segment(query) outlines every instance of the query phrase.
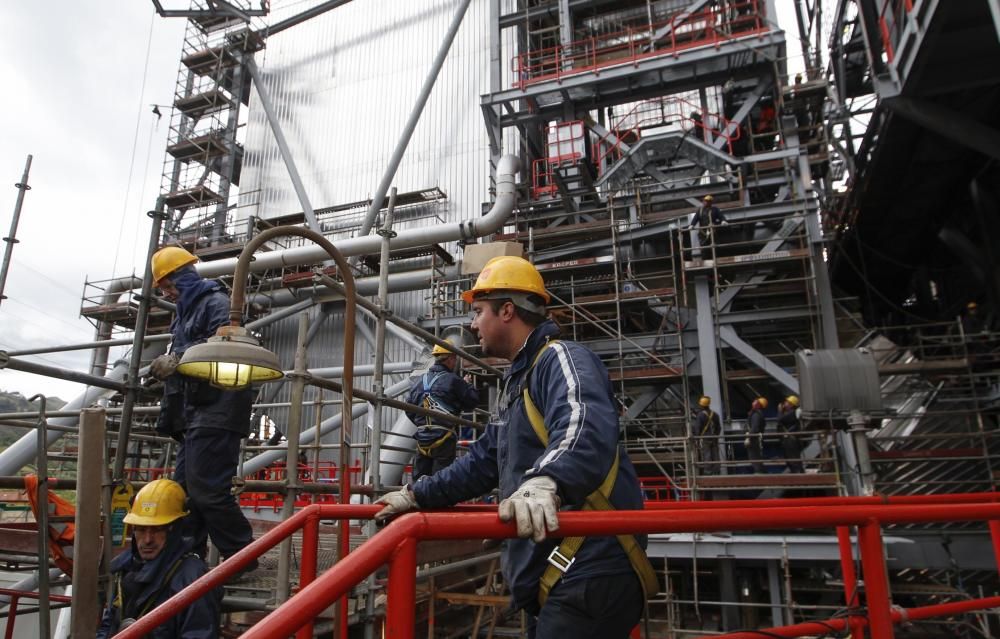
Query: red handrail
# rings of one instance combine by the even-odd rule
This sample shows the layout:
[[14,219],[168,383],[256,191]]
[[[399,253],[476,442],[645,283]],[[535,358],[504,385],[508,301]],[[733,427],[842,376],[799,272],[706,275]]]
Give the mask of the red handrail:
[[[314,618],[381,565],[390,561],[389,594],[387,598],[386,637],[412,637],[416,541],[431,539],[510,538],[516,535],[516,525],[499,522],[496,513],[481,507],[461,507],[448,511],[427,511],[404,515],[315,580],[315,532],[309,532],[322,519],[370,519],[381,507],[361,505],[312,505],[302,510],[116,636],[126,639],[139,638],[236,573],[241,567],[308,523],[302,559],[303,577],[301,591],[244,634],[250,639],[287,637],[311,623]],[[730,502],[686,502],[642,511],[590,512],[567,512],[560,515],[560,535],[573,536],[674,532],[706,532],[738,530],[859,526],[859,545],[868,598],[869,622],[877,636],[891,637],[892,617],[884,563],[880,526],[886,524],[1000,520],[1000,505],[997,492],[959,495],[925,495],[883,498],[816,498]]]

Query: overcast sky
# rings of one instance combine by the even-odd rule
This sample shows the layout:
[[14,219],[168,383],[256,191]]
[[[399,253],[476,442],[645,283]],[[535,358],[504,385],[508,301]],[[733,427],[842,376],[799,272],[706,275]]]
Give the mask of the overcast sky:
[[[173,99],[185,21],[157,17],[149,0],[83,0],[74,2],[0,2],[0,77],[4,96],[0,103],[0,233],[8,237],[20,179],[28,153],[34,155],[28,184],[33,188],[26,193],[5,291],[8,298],[0,302],[0,349],[8,350],[92,340],[95,328],[79,315],[85,280],[104,280],[142,268],[151,223],[144,213],[152,207],[159,191],[170,108],[158,125],[150,104],[170,105]],[[81,385],[2,369],[0,373],[0,389],[72,398],[84,390]],[[90,351],[39,356],[35,361],[87,371]]]
[[[159,191],[169,120],[169,106],[162,107],[162,121],[153,114],[151,104],[172,104],[184,29],[184,20],[159,18],[148,0],[81,0],[74,2],[0,2],[0,79],[4,87],[4,99],[0,101],[0,232],[7,237],[26,156],[32,153],[31,190],[26,194],[5,292],[9,298],[0,302],[0,349],[9,350],[90,341],[95,328],[79,315],[82,296],[99,294],[102,286],[84,287],[85,281],[100,281],[142,270],[151,223],[144,213],[153,206]],[[0,369],[0,390],[72,398],[84,390],[80,384]],[[30,358],[40,362],[83,371],[88,370],[90,351],[75,351]],[[794,16],[789,0],[779,0],[781,24]],[[790,43],[789,52],[797,56],[797,47]],[[125,349],[119,347],[111,356],[122,355]],[[796,32],[786,25],[789,38]]]

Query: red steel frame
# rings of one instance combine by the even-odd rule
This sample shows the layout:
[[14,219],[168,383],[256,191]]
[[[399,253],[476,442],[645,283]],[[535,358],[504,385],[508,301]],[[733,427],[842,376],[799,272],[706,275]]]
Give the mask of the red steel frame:
[[[14,628],[18,613],[17,609],[20,598],[33,599],[39,599],[39,593],[2,588],[0,588],[0,594],[10,598],[9,608],[6,617],[7,622],[5,630],[4,639],[12,639]],[[71,597],[67,595],[49,595],[48,598],[50,602],[62,603],[67,605],[71,603]]]
[[[829,632],[831,627],[852,628],[852,634],[867,625],[875,639],[892,639],[894,623],[1000,606],[998,597],[893,611],[884,561],[881,526],[889,524],[971,521],[989,521],[994,547],[1000,553],[1000,493],[972,493],[956,495],[924,495],[895,497],[813,498],[661,504],[643,511],[615,512],[565,512],[560,517],[560,534],[570,536],[767,529],[838,528],[846,588],[853,588],[853,558],[846,526],[858,526],[858,546],[866,590],[868,614],[769,629],[769,633],[788,638]],[[300,591],[243,635],[249,639],[288,637],[311,638],[313,619],[383,564],[389,564],[385,637],[411,639],[414,631],[416,548],[418,541],[433,539],[510,538],[517,534],[514,523],[502,524],[491,506],[464,506],[446,511],[423,511],[404,515],[322,575],[315,573],[320,519],[369,519],[381,506],[318,504],[305,508],[116,636],[120,639],[138,639],[238,572],[244,565],[303,528]],[[760,634],[751,632],[722,635],[726,639],[750,639]]]
[[[682,11],[664,21],[573,42],[519,54],[512,60],[513,86],[520,89],[535,83],[626,64],[636,64],[642,59],[678,53],[685,50],[703,46],[717,46],[722,42],[750,35],[762,35],[769,30],[759,0],[738,0],[729,8],[737,13],[731,17],[717,7],[709,7],[685,16]],[[671,31],[662,41],[649,48],[649,34],[665,25],[671,25]]]

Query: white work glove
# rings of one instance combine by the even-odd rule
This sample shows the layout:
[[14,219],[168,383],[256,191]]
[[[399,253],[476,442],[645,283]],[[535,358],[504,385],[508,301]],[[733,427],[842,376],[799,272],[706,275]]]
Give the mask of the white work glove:
[[514,494],[500,503],[498,511],[501,521],[508,522],[512,519],[516,520],[518,536],[522,538],[531,537],[537,543],[545,539],[547,531],[556,531],[559,526],[557,513],[560,506],[560,499],[557,494],[557,483],[548,476],[539,476],[524,481]]
[[377,513],[374,518],[376,522],[381,522],[395,515],[419,508],[419,506],[412,491],[408,486],[404,486],[401,490],[386,494],[375,502],[375,504],[385,504],[384,508]]
[[163,354],[155,358],[151,363],[149,369],[150,375],[159,380],[163,381],[174,373],[179,363],[179,359],[176,354],[171,353],[169,354]]

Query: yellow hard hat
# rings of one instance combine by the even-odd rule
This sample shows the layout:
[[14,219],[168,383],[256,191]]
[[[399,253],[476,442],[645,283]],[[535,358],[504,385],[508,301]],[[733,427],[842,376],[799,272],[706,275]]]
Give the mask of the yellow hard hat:
[[478,294],[499,290],[523,292],[540,296],[548,304],[551,298],[545,289],[543,280],[537,269],[528,261],[521,257],[509,256],[498,256],[489,260],[478,277],[473,288],[461,294],[464,301],[471,304]]
[[758,397],[756,401],[757,401],[758,405],[761,409],[766,409],[768,406],[768,400],[764,397]]
[[977,308],[977,304],[975,301],[972,301],[968,302],[967,307],[968,309],[973,310]]
[[441,356],[445,356],[453,354],[451,350],[438,344],[435,344],[431,352],[431,355],[436,357]]
[[703,199],[703,201],[708,202],[712,202],[714,199],[712,195],[705,195]]
[[792,394],[786,398],[786,402],[797,408],[800,406],[800,398],[796,395]]
[[175,246],[167,246],[159,250],[152,256],[151,261],[153,280],[154,284],[158,285],[163,279],[181,267],[197,262],[198,258],[183,248]]
[[178,519],[187,515],[188,511],[184,510],[186,495],[184,489],[178,483],[168,479],[158,479],[149,483],[140,490],[135,498],[130,512],[125,516],[123,521],[127,524],[145,526],[160,526],[169,524]]
[[709,407],[711,403],[711,401],[710,397],[706,396],[702,396],[699,400],[698,402],[699,406],[704,407]]

